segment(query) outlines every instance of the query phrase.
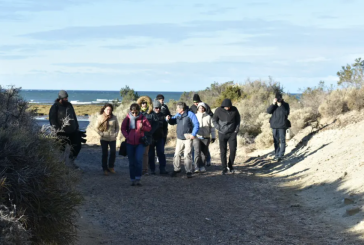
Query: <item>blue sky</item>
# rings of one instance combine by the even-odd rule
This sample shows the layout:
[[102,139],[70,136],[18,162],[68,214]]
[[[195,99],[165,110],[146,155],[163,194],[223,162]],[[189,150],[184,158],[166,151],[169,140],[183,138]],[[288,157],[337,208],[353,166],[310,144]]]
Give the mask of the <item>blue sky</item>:
[[283,85],[286,91],[299,93],[299,89],[317,85],[320,80],[324,80],[328,84],[336,84],[337,80],[336,72],[344,65],[353,62],[355,58],[364,57],[364,16],[361,12],[364,8],[364,1],[354,0],[224,0],[193,0],[178,1],[156,0],[61,0],[0,0],[0,85],[11,85],[20,86],[26,89],[60,89],[117,90],[127,85],[137,90],[166,91],[186,91],[204,89],[215,81],[220,83],[233,80],[238,83],[243,83],[247,78],[267,80],[269,76]]

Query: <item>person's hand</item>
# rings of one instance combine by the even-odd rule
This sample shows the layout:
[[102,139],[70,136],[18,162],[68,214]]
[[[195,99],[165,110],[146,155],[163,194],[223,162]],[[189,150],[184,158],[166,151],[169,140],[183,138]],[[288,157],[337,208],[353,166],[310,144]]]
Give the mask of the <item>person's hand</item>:
[[166,118],[167,121],[169,121],[171,117],[169,116],[171,115],[167,115]]
[[273,104],[276,105],[277,101],[277,98],[274,98],[273,100]]
[[217,140],[215,138],[212,138],[211,143],[213,143]]
[[192,135],[191,134],[190,139],[195,139],[196,137]]

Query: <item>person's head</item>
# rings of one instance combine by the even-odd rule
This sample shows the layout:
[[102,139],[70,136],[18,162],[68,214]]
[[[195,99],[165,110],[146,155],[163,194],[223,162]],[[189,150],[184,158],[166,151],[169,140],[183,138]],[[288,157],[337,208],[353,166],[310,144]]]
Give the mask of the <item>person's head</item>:
[[148,104],[146,100],[143,100],[141,103],[141,108],[147,108],[148,106]]
[[224,100],[221,105],[221,107],[225,109],[226,110],[230,110],[232,106],[232,103],[230,99],[224,99]]
[[205,104],[201,102],[201,104],[200,102],[197,106],[199,114],[200,113],[204,113],[206,110],[206,105]]
[[283,101],[282,94],[280,93],[276,93],[275,98],[277,99],[277,103],[281,103]]
[[63,103],[67,103],[68,101],[68,93],[64,90],[60,90],[58,94],[58,100],[57,98],[58,102],[59,102],[63,104]]
[[102,114],[104,114],[108,116],[110,115],[110,116],[114,115],[112,114],[113,110],[113,105],[108,103],[107,103],[101,108],[100,112],[100,116]]
[[153,108],[155,113],[160,113],[161,109],[161,104],[158,100],[154,100],[156,101],[153,101]]
[[183,102],[178,102],[176,105],[176,112],[180,114],[182,114],[184,111],[185,107],[185,103]]
[[140,112],[140,108],[139,104],[135,103],[133,103],[132,105],[131,103],[130,109],[130,113],[134,116],[138,116]]
[[164,96],[162,94],[158,94],[156,97],[156,101],[157,99],[161,104],[162,106],[164,103]]
[[194,94],[193,99],[193,101],[194,105],[198,106],[198,105],[201,101],[201,100],[198,94]]

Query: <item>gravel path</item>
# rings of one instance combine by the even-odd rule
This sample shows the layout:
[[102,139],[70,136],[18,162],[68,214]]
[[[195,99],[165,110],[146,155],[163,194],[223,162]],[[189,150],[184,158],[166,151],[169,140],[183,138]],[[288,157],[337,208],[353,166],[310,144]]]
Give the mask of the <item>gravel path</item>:
[[[87,146],[82,149],[76,163],[82,170],[80,188],[85,197],[84,205],[80,208],[79,231],[79,240],[77,244],[220,244],[356,244],[364,244],[345,232],[338,225],[326,223],[315,218],[318,211],[297,205],[298,200],[294,190],[278,188],[274,179],[257,177],[242,172],[238,174],[222,176],[220,170],[221,166],[210,166],[206,174],[194,175],[193,179],[186,179],[183,173],[176,178],[172,178],[168,176],[146,176],[142,178],[142,187],[131,187],[129,182],[128,165],[127,159],[118,156],[116,162],[116,175],[103,176],[101,169],[101,149],[97,147]],[[167,161],[169,171],[172,171],[172,165],[173,149],[168,149]]]

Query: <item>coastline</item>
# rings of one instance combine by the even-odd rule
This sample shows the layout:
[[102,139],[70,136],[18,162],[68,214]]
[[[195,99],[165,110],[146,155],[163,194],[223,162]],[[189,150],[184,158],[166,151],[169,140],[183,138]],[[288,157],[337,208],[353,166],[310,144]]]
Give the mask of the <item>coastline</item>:
[[[80,104],[73,105],[73,106],[75,110],[76,115],[82,119],[82,117],[88,117],[88,116],[99,112],[102,106],[101,104],[96,105],[84,104],[86,105]],[[50,104],[30,104],[29,109],[30,110],[35,110],[35,114],[37,115],[37,118],[48,119],[44,117],[48,117],[49,111],[52,105]]]

